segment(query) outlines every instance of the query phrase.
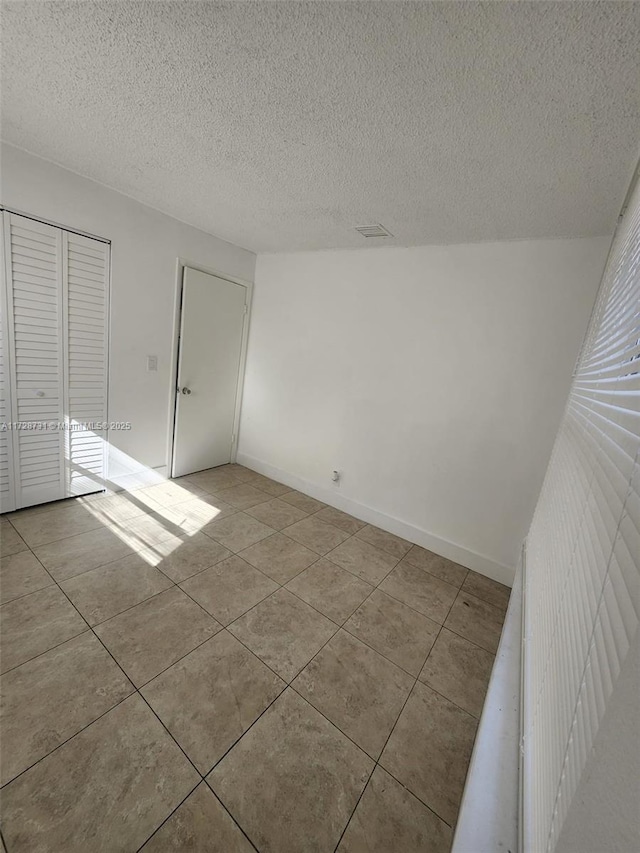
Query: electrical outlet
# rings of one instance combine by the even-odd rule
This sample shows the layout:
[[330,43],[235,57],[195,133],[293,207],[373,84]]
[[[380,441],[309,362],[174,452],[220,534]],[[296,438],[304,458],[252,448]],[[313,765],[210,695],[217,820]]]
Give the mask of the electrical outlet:
[[147,372],[157,372],[158,366],[158,360],[157,356],[153,355],[149,355],[147,358]]
[[339,483],[341,476],[340,472],[337,470],[333,470],[332,475],[332,481],[335,483]]

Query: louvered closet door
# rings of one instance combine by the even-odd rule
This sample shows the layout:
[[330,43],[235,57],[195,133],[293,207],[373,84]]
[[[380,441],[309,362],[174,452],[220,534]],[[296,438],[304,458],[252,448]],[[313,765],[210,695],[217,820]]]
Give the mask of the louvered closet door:
[[[0,492],[3,496],[3,511],[101,490],[104,484],[107,433],[104,428],[107,415],[107,316],[109,245],[27,218],[4,212],[6,291],[3,331],[6,337],[0,373],[0,381],[8,379],[8,394],[2,397],[9,427],[0,438]],[[4,450],[7,458],[5,485]]]
[[71,233],[65,232],[63,236],[66,265],[65,314],[66,328],[65,332],[67,373],[68,377],[65,410],[68,428],[65,432],[66,483],[68,495],[85,494],[102,488],[105,469],[107,432],[99,427],[107,419],[107,340],[106,331],[109,248],[108,244]]
[[11,410],[9,438],[12,444],[15,501],[18,508],[65,497],[65,472],[63,432],[59,427],[64,418],[64,365],[62,335],[62,230],[13,214],[5,214],[5,240],[7,295],[7,324]]
[[[10,449],[11,433],[8,426],[12,416],[10,394],[10,385],[8,373],[9,359],[7,345],[8,340],[6,319],[7,311],[6,291],[4,289],[0,300],[0,513],[12,510],[15,506],[13,487],[13,472],[10,468],[13,464],[13,455]],[[3,252],[4,242],[0,238],[0,251]],[[4,272],[4,255],[2,254],[2,268]]]

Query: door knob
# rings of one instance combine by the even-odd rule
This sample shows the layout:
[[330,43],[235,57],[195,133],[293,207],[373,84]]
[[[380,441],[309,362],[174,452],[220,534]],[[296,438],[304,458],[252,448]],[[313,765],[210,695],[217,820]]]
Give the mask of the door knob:
[[189,395],[192,393],[190,388],[186,387],[186,386],[181,389],[181,393],[184,395]]

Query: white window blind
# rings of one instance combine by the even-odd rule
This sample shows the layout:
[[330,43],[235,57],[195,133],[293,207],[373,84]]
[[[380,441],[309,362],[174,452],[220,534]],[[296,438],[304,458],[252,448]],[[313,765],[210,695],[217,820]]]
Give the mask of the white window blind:
[[526,544],[523,741],[524,760],[523,837],[525,852],[553,851],[630,644],[637,641],[640,607],[640,184],[636,186],[617,231],[572,384],[571,390]]

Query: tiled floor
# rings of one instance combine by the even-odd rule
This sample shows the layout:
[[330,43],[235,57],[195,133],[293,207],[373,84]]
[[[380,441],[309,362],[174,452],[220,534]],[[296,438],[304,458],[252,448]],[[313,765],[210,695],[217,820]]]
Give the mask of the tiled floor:
[[438,853],[449,850],[470,755],[508,599],[509,589],[240,466],[231,465],[124,494],[96,496],[16,512],[1,519],[0,617],[2,648],[2,834],[7,853],[89,853],[193,851],[227,853],[256,850],[266,853],[396,853]]

